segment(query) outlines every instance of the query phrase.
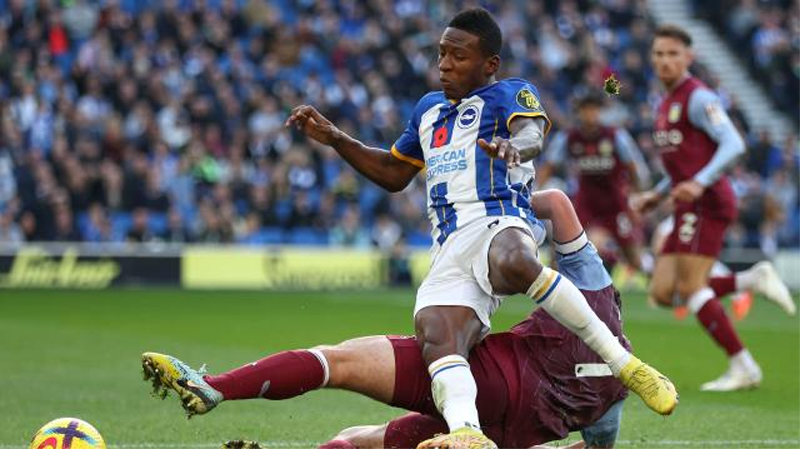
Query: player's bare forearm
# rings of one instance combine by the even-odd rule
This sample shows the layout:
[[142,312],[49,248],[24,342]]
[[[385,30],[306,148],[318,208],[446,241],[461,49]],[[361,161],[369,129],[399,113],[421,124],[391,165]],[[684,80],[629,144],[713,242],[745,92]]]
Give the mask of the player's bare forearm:
[[553,239],[557,242],[569,242],[580,236],[583,232],[583,228],[572,203],[568,196],[562,191],[555,189],[548,189],[535,192],[531,195],[530,204],[537,217],[541,219],[550,220],[553,224]]
[[294,126],[310,138],[322,144],[331,146],[353,167],[363,175],[378,185],[391,192],[398,192],[407,186],[419,170],[416,166],[393,157],[389,152],[378,148],[370,147],[344,133],[312,106],[308,105],[302,105],[294,108],[286,122],[286,126]]
[[338,133],[334,137],[331,145],[339,155],[360,173],[376,184],[390,192],[397,192],[404,189],[418,172],[419,168],[409,163],[400,160],[391,155],[388,151],[378,148],[368,146],[337,129]]
[[521,162],[527,162],[538,156],[542,151],[544,144],[544,133],[546,122],[543,117],[518,117],[511,121],[510,126],[511,137],[509,140],[511,144],[519,153]]

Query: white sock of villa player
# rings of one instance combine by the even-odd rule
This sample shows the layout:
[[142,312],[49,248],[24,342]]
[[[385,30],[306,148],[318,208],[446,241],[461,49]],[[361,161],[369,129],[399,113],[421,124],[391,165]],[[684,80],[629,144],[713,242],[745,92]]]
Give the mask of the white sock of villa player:
[[630,354],[593,311],[584,297],[574,284],[554,270],[545,266],[541,273],[528,290],[527,295],[543,308],[555,319],[579,337],[608,364],[613,374],[617,376],[630,359]]
[[459,355],[453,354],[441,358],[430,364],[428,368],[432,381],[432,394],[435,405],[446,421],[451,432],[464,427],[468,427],[481,432],[476,404],[477,392],[477,385],[471,372],[469,363],[465,358]]

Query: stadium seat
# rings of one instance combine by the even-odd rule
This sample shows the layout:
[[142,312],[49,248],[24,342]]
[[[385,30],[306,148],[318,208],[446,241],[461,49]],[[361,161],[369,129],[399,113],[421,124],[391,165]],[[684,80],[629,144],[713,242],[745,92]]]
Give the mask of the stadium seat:
[[431,237],[428,233],[424,233],[419,231],[413,231],[408,234],[407,238],[407,242],[409,246],[420,247],[429,247],[432,245],[432,241]]
[[265,244],[279,244],[283,243],[284,239],[284,232],[282,228],[276,227],[263,227],[259,233],[261,239],[260,243]]
[[151,212],[148,218],[148,224],[151,232],[158,235],[165,233],[168,227],[168,216],[164,213],[159,213]]
[[288,236],[286,243],[298,245],[328,245],[328,236],[326,232],[307,227],[302,227],[293,229],[288,232]]

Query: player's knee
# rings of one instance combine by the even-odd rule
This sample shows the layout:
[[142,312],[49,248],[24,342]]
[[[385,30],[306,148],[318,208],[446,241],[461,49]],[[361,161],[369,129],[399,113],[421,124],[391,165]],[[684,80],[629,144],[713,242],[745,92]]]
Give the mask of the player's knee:
[[323,355],[328,366],[329,374],[328,386],[333,388],[340,387],[345,379],[350,378],[350,371],[354,357],[353,350],[344,343],[334,345],[322,345],[311,348],[317,351]]
[[676,288],[676,292],[681,299],[685,302],[695,293],[703,287],[703,285],[698,285],[695,283],[681,280],[677,284]]
[[501,273],[504,285],[493,285],[496,291],[503,294],[524,293],[542,272],[543,267],[530,248],[517,246],[496,257],[494,263],[491,268]]
[[446,332],[447,324],[441,314],[433,308],[429,307],[420,310],[415,317],[415,331],[418,343],[423,354],[435,350],[436,347],[444,345],[450,338],[450,334]]
[[470,308],[460,307],[429,307],[420,310],[415,317],[415,327],[417,340],[422,352],[423,358],[429,363],[447,355],[457,354],[467,357],[470,350],[479,337],[481,329],[481,324],[474,312]]
[[649,295],[652,301],[661,306],[667,307],[671,307],[673,304],[673,289],[669,286],[653,283],[650,288]]

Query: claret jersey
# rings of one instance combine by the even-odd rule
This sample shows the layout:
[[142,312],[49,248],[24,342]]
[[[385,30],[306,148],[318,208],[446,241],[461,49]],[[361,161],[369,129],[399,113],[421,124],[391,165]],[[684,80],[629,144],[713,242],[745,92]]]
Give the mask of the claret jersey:
[[527,81],[515,77],[490,84],[474,91],[458,102],[448,101],[442,91],[428,93],[417,104],[405,131],[392,147],[391,152],[396,157],[426,170],[428,214],[432,224],[432,238],[440,245],[457,229],[481,217],[509,215],[535,220],[529,205],[529,184],[534,174],[532,161],[510,171],[503,160],[491,158],[476,143],[482,138],[489,142],[495,137],[510,138],[509,124],[517,116],[543,117],[546,121],[545,133],[551,126],[539,98],[538,90]]

